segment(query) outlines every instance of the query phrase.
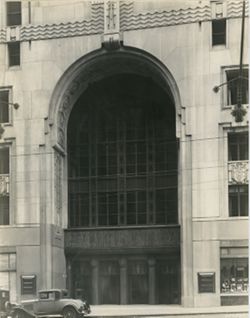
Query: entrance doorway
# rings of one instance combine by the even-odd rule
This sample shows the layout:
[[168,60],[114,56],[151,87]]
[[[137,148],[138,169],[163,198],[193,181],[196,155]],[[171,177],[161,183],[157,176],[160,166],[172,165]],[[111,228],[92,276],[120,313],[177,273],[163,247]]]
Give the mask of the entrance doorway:
[[[149,77],[129,73],[110,76],[89,85],[75,104],[70,116],[68,126],[68,213],[69,229],[75,233],[91,231],[92,234],[102,232],[106,244],[110,243],[114,250],[108,248],[100,253],[102,242],[94,242],[91,251],[84,249],[90,242],[82,240],[82,245],[78,252],[69,251],[68,259],[72,264],[72,293],[85,295],[91,303],[102,304],[127,304],[180,303],[180,293],[179,248],[169,251],[164,248],[170,239],[166,233],[168,227],[178,226],[178,147],[175,122],[176,118],[174,105],[170,95]],[[144,247],[143,229],[153,229],[152,235],[158,235],[164,245],[158,246],[164,256],[156,255],[155,242],[150,242]],[[126,228],[126,236],[119,241],[119,248],[115,248],[113,232]],[[136,233],[137,247],[129,237],[131,232]],[[166,234],[160,234],[163,228]],[[116,237],[121,238],[117,232]]]

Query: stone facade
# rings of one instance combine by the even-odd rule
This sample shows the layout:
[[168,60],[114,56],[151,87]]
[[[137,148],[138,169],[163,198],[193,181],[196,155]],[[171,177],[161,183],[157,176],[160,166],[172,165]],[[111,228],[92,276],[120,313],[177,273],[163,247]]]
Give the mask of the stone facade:
[[[229,185],[248,185],[247,160],[237,162],[228,160],[228,134],[248,132],[247,114],[240,123],[231,115],[232,107],[225,102],[225,86],[217,93],[212,89],[225,81],[225,70],[238,67],[240,55],[241,2],[236,0],[212,1],[207,0],[155,1],[81,1],[77,0],[45,1],[22,1],[21,11],[22,21],[19,26],[7,26],[6,0],[0,2],[0,74],[0,90],[9,90],[9,122],[1,124],[3,131],[0,137],[0,147],[9,147],[10,165],[9,173],[0,175],[0,196],[9,193],[9,224],[0,225],[0,254],[16,255],[16,264],[12,272],[10,287],[12,300],[30,298],[30,294],[21,293],[23,277],[36,275],[36,289],[51,288],[63,288],[70,283],[70,264],[66,262],[65,254],[81,250],[81,241],[86,243],[83,253],[92,250],[126,249],[135,243],[137,248],[167,250],[175,249],[180,252],[181,266],[181,304],[185,307],[215,307],[221,305],[223,296],[221,289],[221,262],[223,249],[228,248],[228,258],[246,258],[248,241],[248,216],[229,217]],[[69,117],[76,102],[89,85],[110,76],[130,72],[151,78],[172,97],[176,114],[176,135],[179,144],[178,157],[178,228],[156,229],[152,227],[143,229],[105,230],[72,231],[68,226],[68,173],[67,128]],[[212,22],[216,17],[216,4],[221,4],[220,18],[226,18],[226,44],[212,46]],[[214,292],[204,293],[199,291],[198,273],[215,273]],[[9,67],[8,44],[20,42],[20,65]],[[248,6],[246,5],[246,19],[245,44],[248,38]],[[246,68],[248,52],[246,44],[242,61]],[[149,270],[154,264],[149,259]]]

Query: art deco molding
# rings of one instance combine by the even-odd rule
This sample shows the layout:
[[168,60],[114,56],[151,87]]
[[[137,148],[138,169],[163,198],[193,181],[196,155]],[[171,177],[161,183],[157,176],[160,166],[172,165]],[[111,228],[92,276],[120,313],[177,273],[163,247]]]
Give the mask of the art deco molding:
[[[112,7],[112,3],[114,6],[114,10],[113,20],[109,20],[117,23],[113,29],[113,40],[119,38],[119,32],[131,30],[161,27],[191,23],[208,21],[212,19],[211,7],[207,2],[207,5],[186,8],[174,10],[161,10],[134,12],[134,3],[131,1],[121,1],[115,0],[113,1],[109,1],[105,4]],[[105,21],[107,21],[107,13],[104,9],[104,3],[99,1],[96,3],[91,3],[91,18],[80,21],[69,22],[53,24],[25,25],[20,28],[20,41],[41,40],[79,36],[84,36],[94,34],[107,34],[107,23],[105,26]],[[242,12],[241,2],[234,0],[229,0],[227,3],[227,18],[237,18],[241,16]],[[0,30],[0,43],[4,43],[8,41],[5,27]],[[246,2],[246,14],[248,17],[248,2]],[[117,14],[115,11],[120,12],[119,19]],[[110,13],[113,10],[108,9]]]
[[120,10],[121,10],[121,18],[120,16],[121,30],[123,31],[136,29],[140,29],[160,27],[174,25],[204,21],[211,19],[211,10],[210,6],[197,7],[184,9],[175,10],[167,11],[166,10],[140,13],[134,13],[133,8],[133,2],[122,2]]
[[3,174],[5,175],[0,175],[0,195],[3,196],[9,195],[9,183],[10,179],[8,174]]
[[248,184],[248,161],[233,161],[228,163],[228,174],[229,184]]

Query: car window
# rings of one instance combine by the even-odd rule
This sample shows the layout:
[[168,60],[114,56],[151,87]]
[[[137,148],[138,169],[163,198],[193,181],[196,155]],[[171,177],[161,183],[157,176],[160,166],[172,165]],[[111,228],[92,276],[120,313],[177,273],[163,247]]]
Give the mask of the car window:
[[55,300],[55,296],[54,292],[43,292],[41,293],[40,294],[40,299],[43,300]]

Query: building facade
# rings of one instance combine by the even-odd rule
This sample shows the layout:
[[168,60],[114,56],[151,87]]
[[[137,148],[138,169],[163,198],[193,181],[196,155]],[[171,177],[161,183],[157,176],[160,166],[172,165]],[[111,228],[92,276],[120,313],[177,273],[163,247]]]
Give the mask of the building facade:
[[97,1],[61,0],[13,1],[0,1],[0,188],[0,287],[9,289],[13,302],[34,297],[40,288],[68,288],[74,297],[85,297],[93,304],[177,304],[187,307],[200,307],[247,304],[248,296],[248,63],[247,54],[248,22],[248,6],[247,2],[242,70],[239,69],[243,2],[234,0]]

